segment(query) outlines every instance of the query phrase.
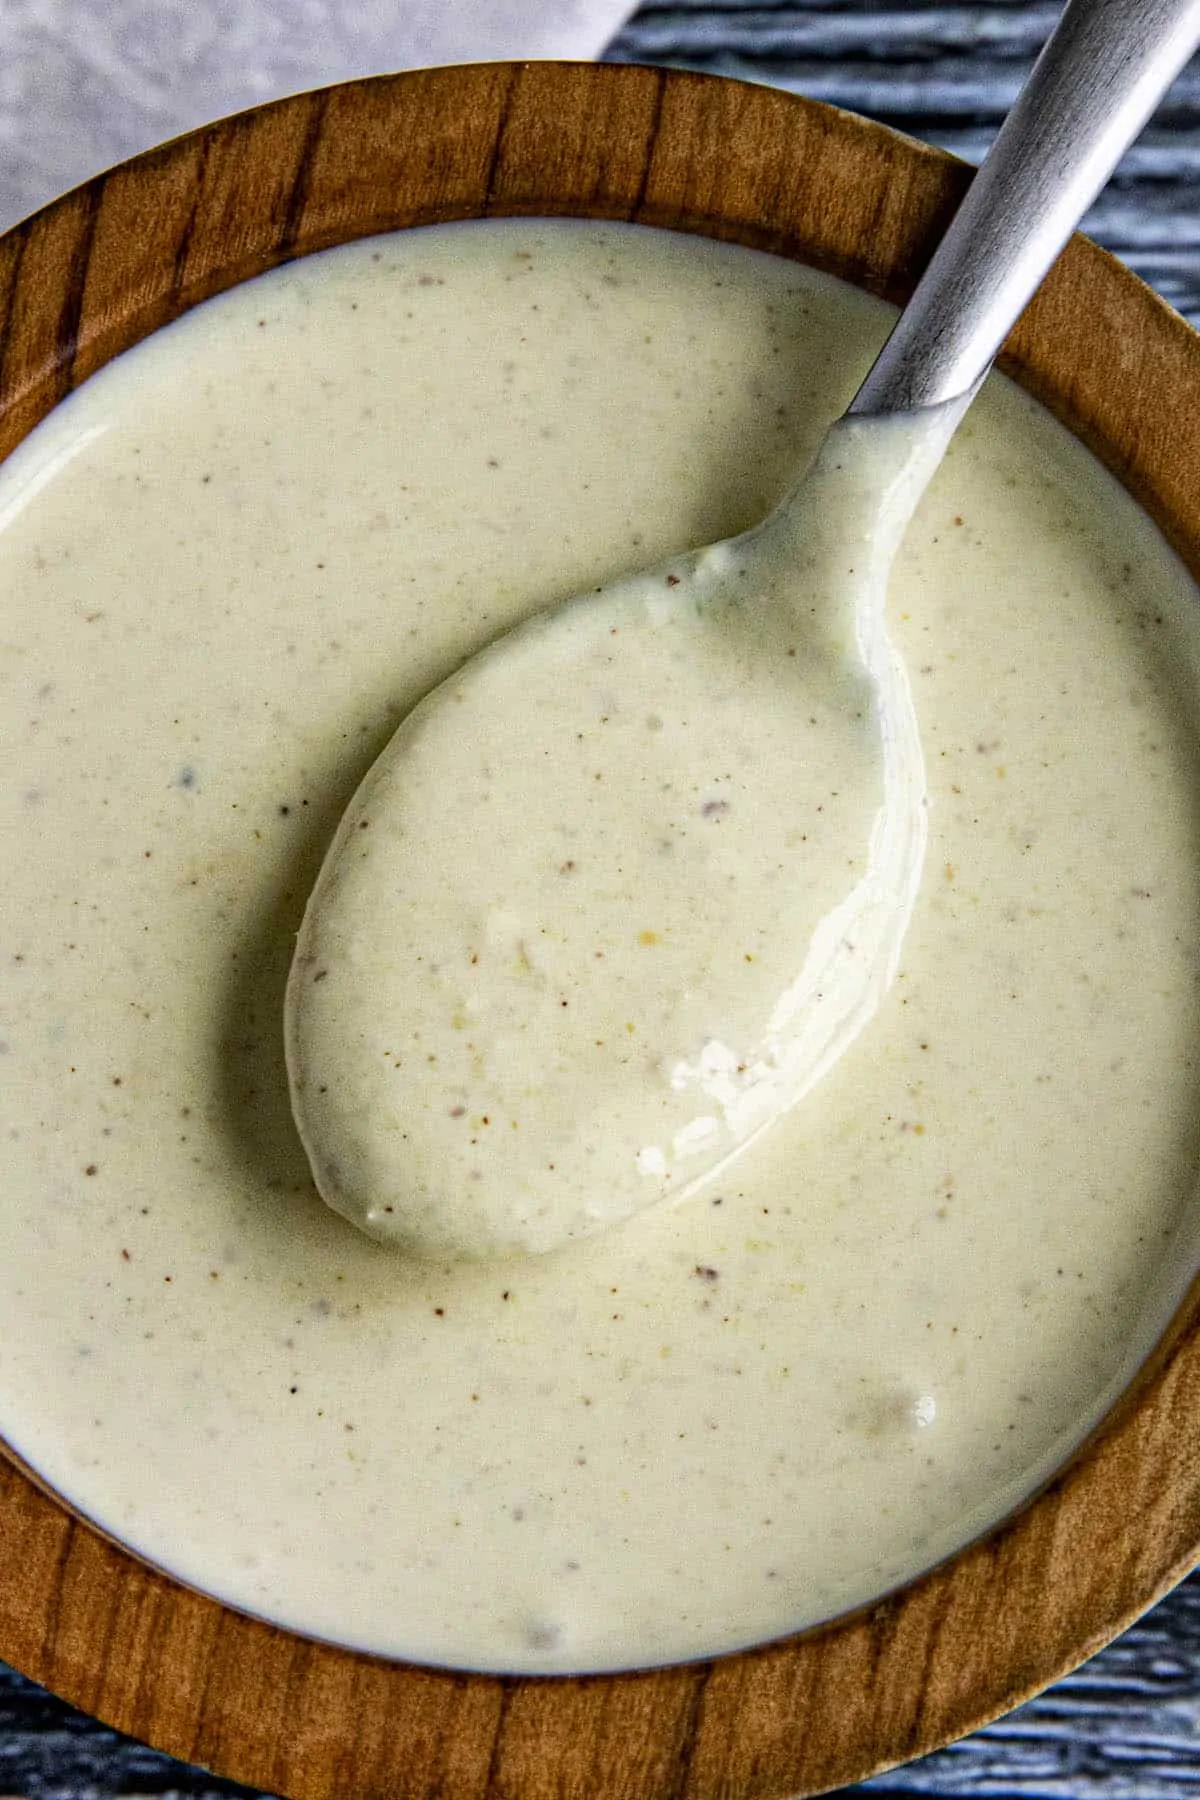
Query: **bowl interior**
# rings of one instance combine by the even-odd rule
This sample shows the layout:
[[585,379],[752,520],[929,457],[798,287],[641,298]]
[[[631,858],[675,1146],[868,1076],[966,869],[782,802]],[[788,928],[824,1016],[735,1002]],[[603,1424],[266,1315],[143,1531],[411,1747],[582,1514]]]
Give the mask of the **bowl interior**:
[[[986,1539],[878,1606],[799,1639],[688,1667],[589,1679],[489,1678],[397,1666],[298,1638],[243,1617],[149,1569],[62,1506],[12,1459],[0,1463],[0,1654],[91,1712],[177,1755],[298,1800],[348,1795],[430,1795],[779,1796],[818,1792],[927,1751],[1004,1710],[1088,1656],[1182,1575],[1200,1547],[1200,1310],[1193,1296],[1131,1395],[1050,1488]],[[108,360],[201,299],[286,259],[379,231],[485,215],[575,215],[623,219],[706,234],[805,261],[895,299],[904,297],[966,184],[961,165],[854,117],[756,86],[630,67],[489,65],[365,81],[265,107],[181,139],[77,190],[0,240],[0,300],[6,321],[0,372],[0,454],[7,454],[67,392]],[[1011,341],[1004,364],[1097,452],[1146,506],[1194,573],[1200,571],[1200,351],[1190,330],[1095,245],[1074,241]]]

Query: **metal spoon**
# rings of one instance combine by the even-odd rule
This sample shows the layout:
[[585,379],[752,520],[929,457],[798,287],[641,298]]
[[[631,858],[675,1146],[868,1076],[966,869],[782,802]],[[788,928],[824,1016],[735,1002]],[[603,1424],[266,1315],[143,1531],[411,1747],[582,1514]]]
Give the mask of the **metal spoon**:
[[1200,0],[1072,0],[885,348],[809,471],[760,528],[570,602],[495,642],[417,706],[364,780],[334,840],[309,904],[288,989],[286,1036],[294,1110],[319,1189],[330,1204],[372,1234],[426,1257],[543,1252],[705,1184],[828,1072],[876,1011],[895,976],[926,848],[924,769],[907,676],[885,630],[887,572],[910,515],[966,405],[1050,263],[1200,36]]

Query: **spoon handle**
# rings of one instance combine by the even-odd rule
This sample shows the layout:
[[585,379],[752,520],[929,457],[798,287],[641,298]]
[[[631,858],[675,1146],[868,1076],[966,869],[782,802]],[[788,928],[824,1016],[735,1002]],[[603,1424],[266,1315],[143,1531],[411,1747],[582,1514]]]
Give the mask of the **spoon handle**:
[[909,411],[970,395],[1071,232],[1200,39],[1200,0],[1070,0],[887,343],[849,408],[852,415]]

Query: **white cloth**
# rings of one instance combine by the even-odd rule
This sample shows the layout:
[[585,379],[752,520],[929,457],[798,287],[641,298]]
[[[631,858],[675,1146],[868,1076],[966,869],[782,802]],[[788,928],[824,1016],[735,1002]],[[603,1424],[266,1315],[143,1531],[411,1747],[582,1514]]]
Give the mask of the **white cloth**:
[[0,230],[103,167],[199,124],[258,102],[333,81],[408,67],[511,57],[590,58],[598,55],[633,7],[633,0],[0,0]]

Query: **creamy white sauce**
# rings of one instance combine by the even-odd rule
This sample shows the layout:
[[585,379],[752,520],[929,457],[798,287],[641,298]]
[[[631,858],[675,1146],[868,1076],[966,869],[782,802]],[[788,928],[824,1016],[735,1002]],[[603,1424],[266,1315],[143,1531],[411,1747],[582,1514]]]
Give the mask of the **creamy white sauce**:
[[322,1197],[364,1231],[427,1258],[545,1253],[672,1196],[687,1199],[811,1090],[870,1020],[893,980],[922,874],[927,834],[925,772],[910,683],[886,630],[887,582],[894,553],[962,407],[909,417],[840,420],[785,500],[759,527],[539,615],[474,659],[410,713],[362,784],[339,828],[306,910],[288,987],[285,1033],[295,1115]]
[[1200,841],[1193,588],[1143,518],[1032,402],[994,381],[964,424],[901,549],[888,606],[924,740],[930,799],[927,866],[894,984],[872,1022],[803,1103],[705,1194],[549,1256],[499,1268],[421,1264],[379,1250],[319,1202],[291,1120],[280,1030],[284,985],[305,902],[338,818],[403,715],[465,657],[540,606],[745,528],[766,513],[853,391],[887,323],[881,307],[781,261],[645,231],[521,223],[406,235],[300,264],[199,310],[96,378],[0,471],[2,826],[4,1257],[0,1266],[0,1430],[69,1499],[144,1554],[235,1604],[291,1626],[385,1652],[509,1670],[613,1667],[705,1653],[791,1630],[876,1594],[960,1544],[1044,1479],[1129,1375],[1192,1269]]

